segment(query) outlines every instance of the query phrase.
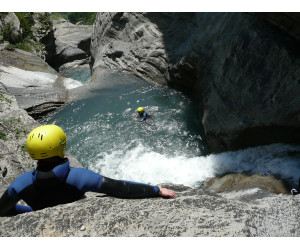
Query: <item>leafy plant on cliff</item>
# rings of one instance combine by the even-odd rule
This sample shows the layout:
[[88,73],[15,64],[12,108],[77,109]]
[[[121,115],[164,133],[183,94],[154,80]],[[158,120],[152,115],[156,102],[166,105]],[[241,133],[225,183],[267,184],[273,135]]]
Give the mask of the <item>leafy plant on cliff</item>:
[[33,13],[31,12],[15,12],[15,13],[18,18],[20,22],[20,26],[22,29],[22,37],[24,38],[32,35],[32,33],[31,29],[34,24]]
[[82,22],[82,24],[91,25],[94,23],[96,16],[96,12],[70,12],[67,16],[69,21],[74,24],[79,23],[77,22]]
[[52,16],[51,13],[46,12],[44,13],[38,13],[38,14],[37,18],[39,22],[41,25],[40,31],[41,30],[47,31],[53,28]]
[[1,32],[4,40],[10,41],[11,39],[11,34],[12,32],[10,24],[4,24],[2,29]]
[[11,24],[7,23],[9,24],[5,24],[1,27],[0,28],[0,36],[2,37],[1,42],[5,41],[9,41],[11,43],[15,43],[20,41],[21,37],[17,35],[13,32],[13,28],[12,28]]

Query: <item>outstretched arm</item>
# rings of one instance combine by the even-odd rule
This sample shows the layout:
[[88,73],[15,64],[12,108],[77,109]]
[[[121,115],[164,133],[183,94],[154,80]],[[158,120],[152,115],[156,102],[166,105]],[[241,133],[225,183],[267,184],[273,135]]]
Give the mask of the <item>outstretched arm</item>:
[[175,193],[171,190],[164,188],[160,188],[156,186],[149,185],[141,183],[126,181],[120,180],[116,180],[105,177],[103,177],[102,182],[101,191],[105,193],[124,198],[140,198],[153,197],[160,196],[168,198],[174,198],[175,200],[176,196]]
[[116,197],[125,198],[144,198],[157,197],[160,190],[157,186],[148,185],[146,184],[128,181],[111,179],[112,178],[103,177],[102,180],[101,187],[99,192],[102,192]]
[[147,198],[160,196],[165,197],[175,198],[176,196],[173,191],[163,188],[146,184],[128,181],[121,180],[117,180],[106,177],[92,171],[86,169],[76,168],[71,168],[67,181],[67,183],[77,187],[77,188],[83,192],[89,191],[103,193],[113,196],[123,198]]

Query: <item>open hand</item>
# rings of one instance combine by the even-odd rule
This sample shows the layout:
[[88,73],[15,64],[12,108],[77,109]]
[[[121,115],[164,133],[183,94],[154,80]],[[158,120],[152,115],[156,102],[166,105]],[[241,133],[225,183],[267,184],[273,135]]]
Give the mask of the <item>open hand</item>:
[[176,198],[176,194],[171,190],[164,188],[160,188],[160,190],[158,194],[159,196],[172,198],[174,199]]

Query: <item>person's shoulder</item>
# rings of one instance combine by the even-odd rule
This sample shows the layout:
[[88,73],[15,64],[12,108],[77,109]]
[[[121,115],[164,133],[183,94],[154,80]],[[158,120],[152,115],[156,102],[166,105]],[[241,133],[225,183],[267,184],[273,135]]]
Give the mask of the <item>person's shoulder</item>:
[[89,179],[92,175],[97,174],[92,171],[84,168],[82,168],[70,167],[70,170],[68,175],[67,182],[76,182],[80,180]]
[[9,188],[12,189],[17,190],[15,191],[20,192],[25,188],[32,184],[33,182],[32,176],[34,171],[29,171],[31,172],[27,172],[21,175],[11,184]]
[[25,182],[29,180],[32,180],[32,177],[34,170],[32,171],[26,172],[21,175],[15,179],[16,180],[12,183],[16,183]]

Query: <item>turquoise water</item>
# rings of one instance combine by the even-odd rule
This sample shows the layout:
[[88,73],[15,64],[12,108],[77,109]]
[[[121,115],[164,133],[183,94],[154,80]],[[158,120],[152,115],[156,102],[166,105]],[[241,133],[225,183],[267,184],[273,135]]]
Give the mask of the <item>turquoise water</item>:
[[[54,123],[62,127],[67,135],[67,151],[76,157],[85,167],[108,177],[136,181],[153,184],[168,183],[182,184],[193,187],[197,187],[207,178],[227,173],[244,173],[268,175],[274,175],[286,179],[293,184],[297,183],[300,173],[300,161],[299,154],[295,153],[300,151],[300,146],[278,144],[219,154],[208,154],[201,124],[197,117],[195,104],[190,98],[183,94],[166,86],[153,85],[133,76],[122,74],[107,75],[97,82],[80,89],[77,99],[67,104],[64,108],[45,119],[42,123]],[[138,122],[136,110],[141,105],[153,118],[143,122]]]
[[80,81],[80,82],[85,83],[89,80],[91,76],[91,72],[88,66],[78,66],[78,67],[66,69],[61,71],[60,74],[63,76],[67,78],[71,78],[75,80]]

